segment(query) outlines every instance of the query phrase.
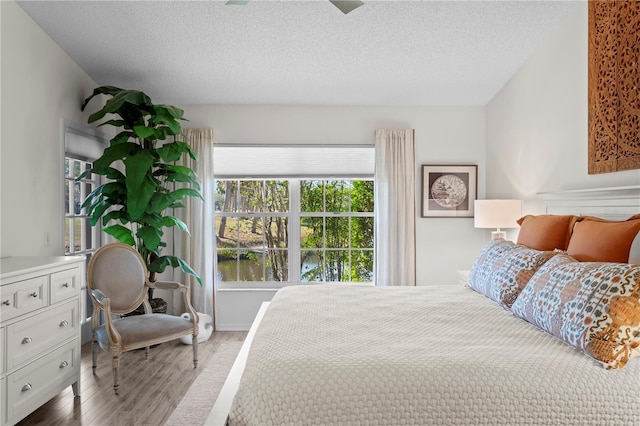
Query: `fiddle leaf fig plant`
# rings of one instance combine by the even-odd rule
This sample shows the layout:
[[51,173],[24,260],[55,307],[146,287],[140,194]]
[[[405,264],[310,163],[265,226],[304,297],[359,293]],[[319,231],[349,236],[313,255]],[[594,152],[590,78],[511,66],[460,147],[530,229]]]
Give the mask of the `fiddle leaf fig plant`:
[[112,126],[120,130],[112,139],[100,158],[93,163],[92,168],[83,173],[78,180],[89,174],[105,175],[106,181],[87,196],[82,207],[87,207],[92,227],[102,221],[103,231],[123,243],[135,247],[144,259],[153,281],[154,273],[161,273],[169,266],[193,275],[202,286],[201,278],[185,261],[175,255],[162,255],[161,251],[167,244],[163,240],[164,228],[175,228],[188,233],[188,227],[183,221],[168,213],[173,209],[185,207],[181,202],[185,197],[195,197],[203,199],[196,173],[188,167],[174,164],[185,155],[197,160],[196,156],[190,146],[182,140],[180,121],[185,121],[184,111],[173,106],[153,104],[149,96],[140,91],[123,89],[111,86],[102,86],[95,89],[82,105],[83,112],[90,100],[99,95],[111,96],[101,109],[89,116],[88,123],[94,123],[105,118],[98,126]]

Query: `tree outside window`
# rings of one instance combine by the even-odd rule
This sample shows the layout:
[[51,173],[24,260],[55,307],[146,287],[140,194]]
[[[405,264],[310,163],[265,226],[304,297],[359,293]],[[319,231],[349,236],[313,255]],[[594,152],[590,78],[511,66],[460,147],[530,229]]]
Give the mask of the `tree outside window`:
[[369,282],[373,280],[373,204],[373,180],[318,180],[282,179],[278,180],[218,180],[216,198],[216,250],[219,281],[227,282]]

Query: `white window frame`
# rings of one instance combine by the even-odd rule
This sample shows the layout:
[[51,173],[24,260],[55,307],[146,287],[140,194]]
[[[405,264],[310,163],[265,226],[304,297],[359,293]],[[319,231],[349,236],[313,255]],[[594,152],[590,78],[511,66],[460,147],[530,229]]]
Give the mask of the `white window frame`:
[[[360,248],[352,246],[351,232],[349,235],[348,248],[339,248],[327,247],[326,237],[328,233],[324,232],[324,242],[323,247],[315,250],[324,252],[329,251],[346,251],[350,252],[357,251],[371,251],[375,259],[375,216],[373,211],[369,212],[354,212],[349,210],[344,212],[330,212],[326,211],[320,212],[308,212],[298,211],[297,216],[297,228],[298,234],[297,238],[298,260],[303,250],[300,246],[301,237],[299,233],[301,226],[300,221],[301,217],[316,217],[323,218],[323,227],[326,231],[326,218],[338,218],[340,217],[349,219],[354,218],[373,218],[372,226],[374,234],[373,246],[370,248]],[[304,180],[327,181],[369,181],[373,182],[373,177],[368,178],[306,178],[297,180],[297,194],[300,194],[300,182]],[[372,281],[360,281],[356,282],[350,281],[305,281],[301,284],[330,284],[335,283],[373,285],[375,281],[375,267],[372,268]],[[323,202],[326,207],[326,190],[323,193]],[[298,207],[300,202],[298,199]],[[298,270],[301,273],[300,267]]]
[[[65,198],[68,194],[67,206],[68,212],[65,211],[65,255],[89,255],[96,251],[100,244],[100,237],[101,227],[99,223],[92,227],[89,223],[90,230],[85,234],[86,225],[90,220],[86,208],[81,208],[80,212],[76,213],[76,203],[81,206],[86,197],[91,191],[100,185],[100,175],[93,175],[88,179],[85,178],[80,181],[80,193],[76,199],[75,187],[77,183],[74,176],[65,176],[65,180],[68,184],[69,192],[65,191]],[[75,162],[79,162],[86,167],[91,167],[92,162],[85,159],[76,158],[72,155],[65,154],[65,167],[68,160],[70,163],[70,169],[74,169]],[[74,221],[80,220],[84,223],[80,228],[80,246],[77,250],[75,244],[76,237]],[[66,232],[67,228],[69,233],[69,247],[66,246]],[[91,188],[87,192],[87,186]]]

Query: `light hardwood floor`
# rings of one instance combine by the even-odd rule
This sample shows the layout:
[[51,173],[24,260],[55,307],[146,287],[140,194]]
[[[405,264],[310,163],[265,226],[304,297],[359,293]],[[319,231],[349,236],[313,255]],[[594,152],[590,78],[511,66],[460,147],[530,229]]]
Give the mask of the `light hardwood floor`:
[[193,368],[191,345],[184,345],[178,340],[151,348],[148,360],[144,361],[144,350],[127,352],[121,355],[120,368],[120,396],[116,397],[113,391],[113,383],[110,354],[105,351],[99,351],[96,375],[92,375],[91,362],[91,343],[83,345],[81,356],[81,396],[74,399],[71,386],[20,422],[19,426],[34,425],[150,425],[159,426],[164,424],[198,375],[204,368],[211,357],[215,357],[215,353],[221,342],[232,340],[243,341],[247,332],[214,332],[209,341],[199,345],[199,362],[197,370]]

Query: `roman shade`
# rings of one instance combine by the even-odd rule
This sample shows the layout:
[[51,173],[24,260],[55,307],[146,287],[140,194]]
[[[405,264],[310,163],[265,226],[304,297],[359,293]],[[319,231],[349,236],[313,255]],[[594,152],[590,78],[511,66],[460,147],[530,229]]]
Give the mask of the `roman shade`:
[[294,177],[329,178],[333,177],[346,178],[361,178],[373,176],[375,162],[374,145],[235,145],[214,145],[214,174],[216,178],[251,178]]

